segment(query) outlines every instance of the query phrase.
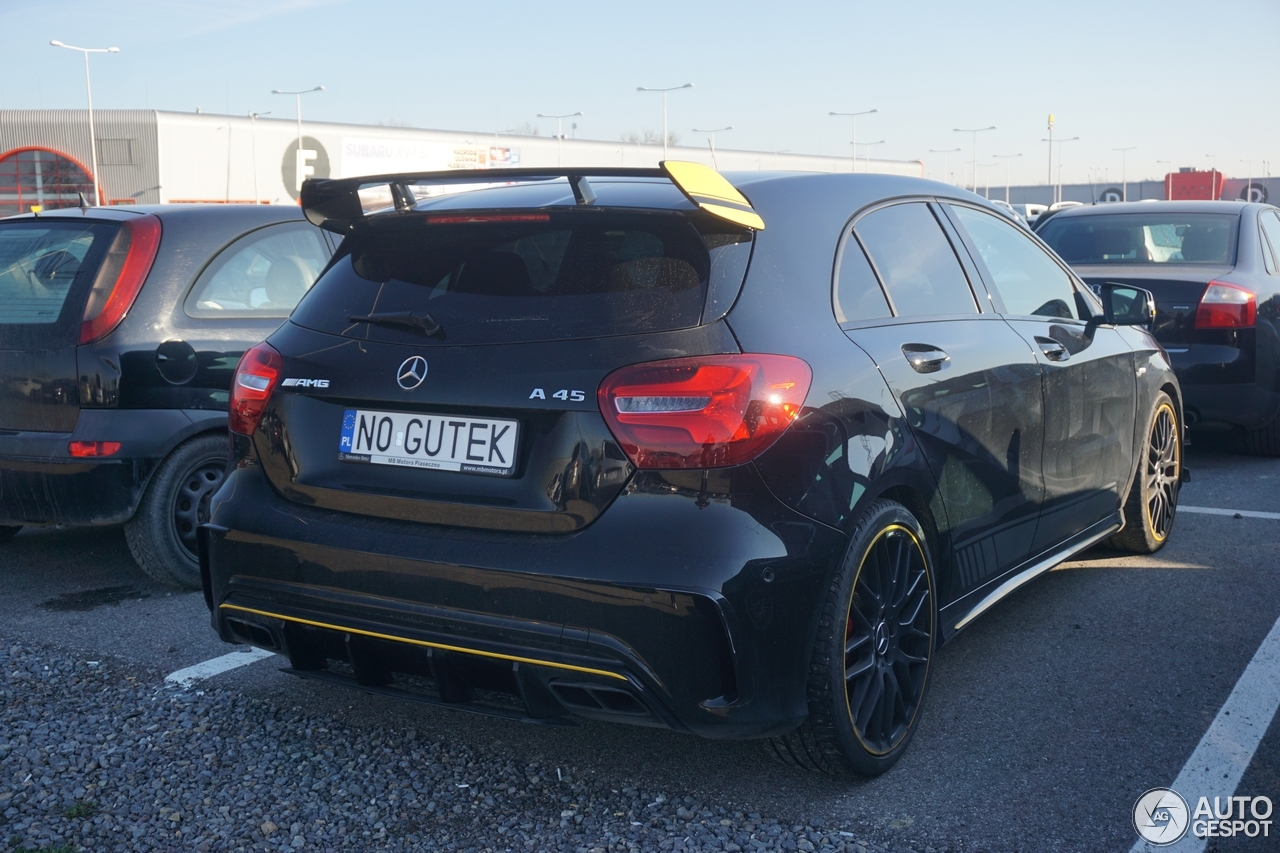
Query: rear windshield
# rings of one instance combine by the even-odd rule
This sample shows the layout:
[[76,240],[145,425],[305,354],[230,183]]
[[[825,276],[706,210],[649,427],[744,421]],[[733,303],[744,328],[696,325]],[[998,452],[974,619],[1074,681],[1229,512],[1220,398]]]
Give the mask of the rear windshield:
[[1239,216],[1233,214],[1171,213],[1156,209],[1149,213],[1107,214],[1052,218],[1036,233],[1069,264],[1191,264],[1234,265]]
[[673,330],[699,325],[706,304],[740,287],[750,252],[750,233],[710,225],[701,231],[687,215],[594,211],[575,213],[438,214],[405,217],[346,239],[335,261],[294,311],[292,321],[307,328],[364,339],[430,345],[510,343],[583,338]]
[[25,220],[0,222],[0,348],[56,345],[79,325],[85,298],[104,256],[118,229],[116,224],[82,222]]

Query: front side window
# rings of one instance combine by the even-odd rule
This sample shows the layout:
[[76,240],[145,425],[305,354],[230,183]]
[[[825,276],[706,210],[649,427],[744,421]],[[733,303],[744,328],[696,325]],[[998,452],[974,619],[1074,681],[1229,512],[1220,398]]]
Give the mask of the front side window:
[[977,314],[977,306],[962,268],[946,235],[925,203],[905,203],[875,210],[858,221],[854,229],[877,270],[897,316],[965,314]]
[[989,275],[990,283],[1002,298],[1006,314],[1071,319],[1081,319],[1077,312],[1074,286],[1068,273],[1042,249],[1022,230],[993,215],[969,207],[951,206],[952,210],[974,245]]
[[1149,213],[1107,214],[1055,217],[1036,232],[1063,260],[1072,265],[1135,264],[1190,264],[1233,265],[1235,257],[1239,216],[1232,214],[1200,213],[1168,213],[1157,209]]
[[184,310],[189,316],[210,318],[257,317],[286,317],[310,288],[329,259],[331,253],[320,231],[306,222],[290,222],[265,227],[244,236],[222,251],[204,270],[186,299]]

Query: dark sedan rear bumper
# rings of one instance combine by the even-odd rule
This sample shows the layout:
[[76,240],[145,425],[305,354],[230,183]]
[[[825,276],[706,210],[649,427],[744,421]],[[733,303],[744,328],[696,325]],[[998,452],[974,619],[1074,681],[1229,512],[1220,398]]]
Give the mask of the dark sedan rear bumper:
[[214,627],[223,639],[282,652],[297,673],[453,707],[547,722],[579,716],[658,726],[719,738],[758,737],[790,731],[808,715],[804,686],[816,599],[844,545],[840,533],[796,514],[771,498],[749,465],[734,475],[735,498],[685,493],[659,475],[642,474],[596,522],[577,534],[553,535],[484,533],[373,519],[292,504],[277,495],[253,466],[233,472],[211,506],[211,523],[201,531],[201,564]]
[[1248,358],[1236,347],[1213,344],[1170,344],[1167,350],[1184,398],[1184,407],[1188,424],[1193,427],[1231,426],[1254,429],[1270,424],[1280,413],[1280,394],[1259,383],[1256,379],[1257,370],[1253,358]]

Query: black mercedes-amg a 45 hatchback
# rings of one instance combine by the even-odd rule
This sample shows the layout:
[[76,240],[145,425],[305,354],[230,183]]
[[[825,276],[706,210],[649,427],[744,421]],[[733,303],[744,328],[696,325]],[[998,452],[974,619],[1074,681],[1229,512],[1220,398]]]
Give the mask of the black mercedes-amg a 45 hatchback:
[[895,762],[916,730],[937,648],[1008,592],[1096,542],[1149,553],[1169,538],[1181,479],[1181,395],[1164,353],[1148,332],[1153,300],[1137,286],[1104,286],[1097,298],[1042,243],[975,196],[948,185],[894,176],[751,173],[726,177],[697,164],[667,162],[659,169],[521,170],[447,173],[308,182],[302,200],[310,221],[345,237],[334,259],[286,324],[241,359],[231,400],[232,464],[200,535],[205,594],[221,638],[282,652],[296,675],[468,710],[558,725],[581,715],[721,738],[767,738],[783,760],[831,772],[881,773]]

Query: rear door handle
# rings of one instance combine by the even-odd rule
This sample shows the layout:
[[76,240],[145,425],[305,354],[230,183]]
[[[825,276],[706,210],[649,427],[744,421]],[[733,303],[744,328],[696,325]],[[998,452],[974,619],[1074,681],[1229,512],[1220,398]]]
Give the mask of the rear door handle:
[[1064,345],[1057,341],[1050,338],[1037,336],[1035,339],[1042,352],[1050,361],[1061,362],[1068,360],[1070,358],[1070,354]]
[[915,371],[926,374],[940,371],[948,366],[950,362],[950,357],[946,352],[931,345],[919,344],[903,344],[901,349],[908,362]]

